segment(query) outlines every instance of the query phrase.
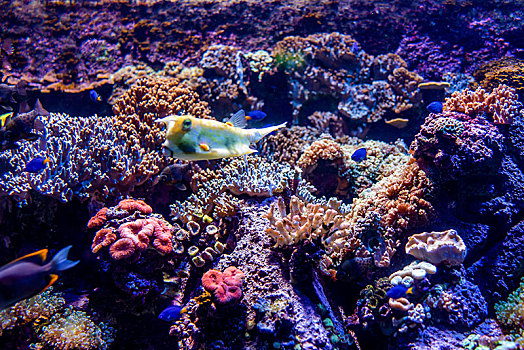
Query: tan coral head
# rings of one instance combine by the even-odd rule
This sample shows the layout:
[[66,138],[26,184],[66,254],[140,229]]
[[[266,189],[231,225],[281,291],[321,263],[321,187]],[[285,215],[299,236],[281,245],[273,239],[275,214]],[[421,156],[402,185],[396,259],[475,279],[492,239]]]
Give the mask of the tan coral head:
[[186,115],[180,116],[169,116],[155,121],[166,123],[167,127],[166,138],[163,151],[164,155],[184,160],[207,160],[241,156],[257,152],[249,146],[257,142],[268,134],[278,129],[285,127],[286,123],[275,126],[259,129],[242,129],[245,125],[245,115],[243,110],[238,112],[225,123],[213,120],[201,119]]
[[450,229],[442,232],[426,232],[410,236],[406,245],[406,253],[412,255],[418,259],[427,261],[437,265],[441,263],[453,266],[457,266],[463,263],[466,256],[466,246],[461,238],[455,230]]

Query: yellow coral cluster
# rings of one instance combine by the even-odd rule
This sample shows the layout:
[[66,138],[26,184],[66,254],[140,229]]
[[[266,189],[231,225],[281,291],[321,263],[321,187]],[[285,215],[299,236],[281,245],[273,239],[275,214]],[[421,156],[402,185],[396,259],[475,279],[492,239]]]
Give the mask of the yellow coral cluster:
[[165,136],[164,125],[155,122],[156,119],[175,114],[188,114],[198,118],[209,118],[210,112],[207,103],[200,101],[198,94],[187,88],[179,87],[180,80],[172,78],[147,77],[140,80],[127,91],[113,106],[113,110],[116,115],[116,125],[121,128],[124,137],[134,144],[138,143],[143,148],[148,150],[157,148],[164,140]]
[[524,60],[511,57],[506,57],[497,60],[491,61],[485,64],[473,73],[473,75],[483,88],[488,89],[494,89],[500,84],[504,84],[515,89],[522,97],[524,93]]

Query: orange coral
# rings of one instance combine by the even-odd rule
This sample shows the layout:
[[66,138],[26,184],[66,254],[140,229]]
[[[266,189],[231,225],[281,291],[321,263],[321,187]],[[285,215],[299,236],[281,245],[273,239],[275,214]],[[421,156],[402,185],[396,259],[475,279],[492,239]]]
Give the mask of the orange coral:
[[98,230],[93,240],[93,241],[91,249],[93,253],[97,253],[102,248],[110,245],[116,241],[117,236],[113,233],[113,229],[109,228],[105,228]]
[[475,117],[481,113],[485,113],[491,116],[495,124],[510,124],[522,106],[514,89],[502,84],[501,84],[490,93],[486,92],[482,87],[474,91],[468,89],[461,91],[454,92],[450,97],[446,99],[444,106],[444,111],[454,111],[467,114],[471,117]]
[[483,88],[488,89],[493,89],[502,84],[506,85],[515,89],[520,96],[522,97],[524,93],[524,60],[512,57],[505,57],[500,59],[488,62],[475,71],[473,75]]
[[108,210],[109,209],[105,207],[98,211],[96,215],[89,220],[87,226],[88,228],[92,228],[101,226],[105,223],[107,219],[106,216]]
[[117,208],[128,211],[129,212],[134,211],[138,211],[144,214],[148,214],[152,213],[152,208],[143,201],[142,200],[128,199],[124,199],[118,203]]

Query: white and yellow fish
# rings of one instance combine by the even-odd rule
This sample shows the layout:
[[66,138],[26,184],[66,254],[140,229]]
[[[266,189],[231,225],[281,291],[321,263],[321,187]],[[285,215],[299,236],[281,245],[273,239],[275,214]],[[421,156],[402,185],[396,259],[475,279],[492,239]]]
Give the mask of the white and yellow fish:
[[260,129],[243,129],[246,123],[244,110],[240,110],[225,123],[213,120],[201,119],[186,115],[180,116],[169,116],[155,121],[166,123],[167,127],[166,140],[163,145],[163,151],[164,155],[184,160],[207,160],[241,156],[257,152],[249,146],[257,142],[270,133],[286,126],[286,123]]

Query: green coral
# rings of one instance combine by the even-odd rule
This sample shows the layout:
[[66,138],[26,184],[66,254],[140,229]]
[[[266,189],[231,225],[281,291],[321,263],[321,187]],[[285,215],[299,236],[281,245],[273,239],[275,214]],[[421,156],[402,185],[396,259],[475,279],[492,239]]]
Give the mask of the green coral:
[[278,69],[283,70],[287,72],[295,71],[299,71],[303,69],[306,65],[306,61],[304,53],[300,51],[287,51],[285,52],[279,52],[275,54],[274,60],[275,64]]
[[510,337],[517,343],[524,345],[524,332],[522,328],[524,324],[524,277],[518,289],[509,295],[508,299],[495,304],[494,308],[495,310],[497,321],[506,328],[511,330]]

